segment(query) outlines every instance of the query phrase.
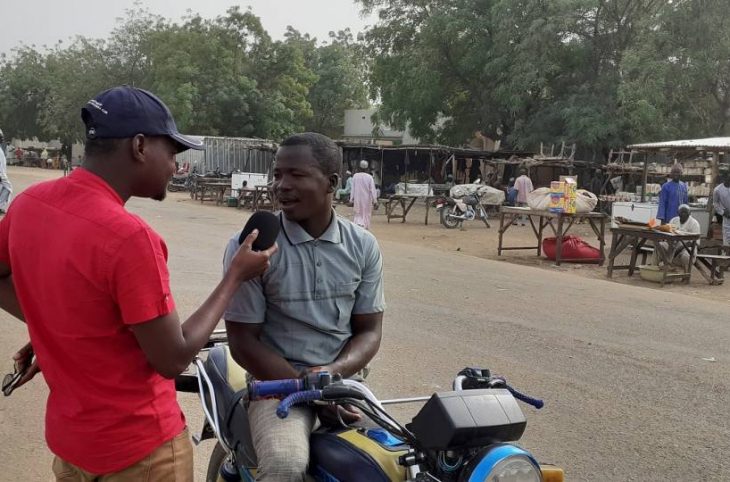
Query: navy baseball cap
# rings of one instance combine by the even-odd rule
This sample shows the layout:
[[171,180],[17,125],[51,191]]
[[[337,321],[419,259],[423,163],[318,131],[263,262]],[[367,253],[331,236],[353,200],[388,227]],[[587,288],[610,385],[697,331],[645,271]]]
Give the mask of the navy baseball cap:
[[81,116],[86,128],[86,139],[117,138],[131,138],[138,134],[154,136],[168,136],[178,144],[178,153],[189,148],[199,150],[205,149],[203,142],[179,133],[171,113],[167,107],[157,96],[145,90],[125,85],[121,85],[102,92],[88,102],[81,110]]

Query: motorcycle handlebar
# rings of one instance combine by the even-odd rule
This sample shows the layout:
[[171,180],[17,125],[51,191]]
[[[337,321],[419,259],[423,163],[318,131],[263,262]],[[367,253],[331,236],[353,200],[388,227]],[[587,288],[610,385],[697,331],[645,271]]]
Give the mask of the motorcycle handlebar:
[[309,390],[322,389],[332,383],[332,378],[328,372],[324,371],[309,373],[300,378],[263,381],[253,381],[248,384],[249,399],[254,400],[264,398],[274,397],[278,398],[287,396],[293,393]]
[[[544,405],[544,401],[540,399],[534,398],[520,392],[509,385],[506,382],[502,377],[496,377],[491,380],[494,381],[498,381],[500,386],[506,389],[517,399],[538,409],[541,409]],[[453,390],[458,391],[463,390],[463,382],[468,378],[463,375],[458,375],[453,382]]]
[[300,404],[302,404],[322,399],[322,390],[309,390],[307,391],[303,391],[290,394],[280,402],[276,410],[276,414],[281,419],[285,419],[288,415],[291,407]]
[[303,391],[305,387],[304,379],[282,379],[284,380],[260,381],[254,381],[250,383],[248,388],[249,392],[249,399],[254,400],[270,397],[276,397],[287,396],[294,393]]
[[541,409],[544,405],[544,401],[540,399],[534,398],[520,392],[508,385],[505,385],[505,388],[517,399],[536,408],[537,409]]

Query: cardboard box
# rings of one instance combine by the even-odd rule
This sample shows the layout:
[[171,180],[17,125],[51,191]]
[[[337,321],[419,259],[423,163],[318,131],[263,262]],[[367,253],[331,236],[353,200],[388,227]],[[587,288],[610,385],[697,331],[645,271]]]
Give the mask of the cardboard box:
[[570,178],[566,178],[563,184],[564,186],[564,194],[563,198],[564,206],[564,212],[570,214],[576,214],[577,187],[575,179]]

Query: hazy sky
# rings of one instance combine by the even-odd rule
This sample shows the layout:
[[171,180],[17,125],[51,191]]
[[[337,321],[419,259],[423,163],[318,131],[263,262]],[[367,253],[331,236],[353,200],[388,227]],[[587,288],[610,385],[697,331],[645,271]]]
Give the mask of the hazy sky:
[[[106,37],[115,25],[117,18],[123,16],[125,10],[134,7],[135,0],[1,0],[3,21],[0,30],[0,52],[6,52],[22,43],[39,46],[55,44],[59,40],[81,35],[94,38]],[[264,26],[272,37],[280,39],[287,25],[325,40],[329,31],[349,27],[355,32],[361,31],[366,25],[373,23],[372,18],[361,18],[359,7],[351,0],[249,0],[245,1],[225,0],[145,0],[138,3],[153,13],[177,20],[189,10],[200,13],[203,17],[214,17],[224,13],[229,6],[238,5],[243,9],[250,6],[255,14],[260,17]]]

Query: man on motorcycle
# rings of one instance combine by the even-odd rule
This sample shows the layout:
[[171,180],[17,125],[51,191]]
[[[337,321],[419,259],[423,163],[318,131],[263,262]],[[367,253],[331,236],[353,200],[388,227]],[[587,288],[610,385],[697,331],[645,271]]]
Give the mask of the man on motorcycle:
[[[32,353],[29,344],[16,355],[16,364],[27,368],[24,377],[10,380],[17,386],[31,378],[41,367],[49,389],[45,430],[48,447],[56,455],[52,468],[58,480],[77,482],[96,480],[133,481],[193,481],[192,447],[177,399],[173,378],[184,370],[206,342],[240,283],[265,271],[271,251],[252,253],[253,235],[233,257],[230,271],[200,308],[181,325],[170,290],[166,245],[160,236],[139,217],[125,210],[125,204],[131,196],[164,200],[167,184],[174,171],[174,154],[189,148],[202,148],[202,144],[179,134],[168,108],[151,93],[124,85],[101,93],[81,110],[87,133],[84,164],[68,176],[32,186],[17,196],[0,225],[0,308],[26,322],[38,363],[31,365]],[[14,388],[3,381],[3,391]]]
[[[260,380],[295,378],[306,372],[325,370],[348,378],[361,371],[379,350],[384,304],[381,254],[374,236],[364,229],[337,215],[332,207],[342,161],[339,149],[332,140],[320,134],[305,133],[292,136],[282,142],[275,158],[273,188],[282,211],[280,215],[281,230],[278,238],[279,252],[271,258],[271,269],[262,276],[242,284],[225,314],[230,349],[235,360],[253,377]],[[312,408],[305,406],[294,407],[286,419],[278,419],[275,413],[278,400],[251,401],[248,410],[252,437],[259,463],[258,480],[282,482],[304,480],[309,458],[309,438],[316,416]],[[238,232],[228,244],[224,260],[225,271],[229,269],[230,260],[238,245]],[[341,415],[345,421],[357,421],[359,415],[345,410]]]

